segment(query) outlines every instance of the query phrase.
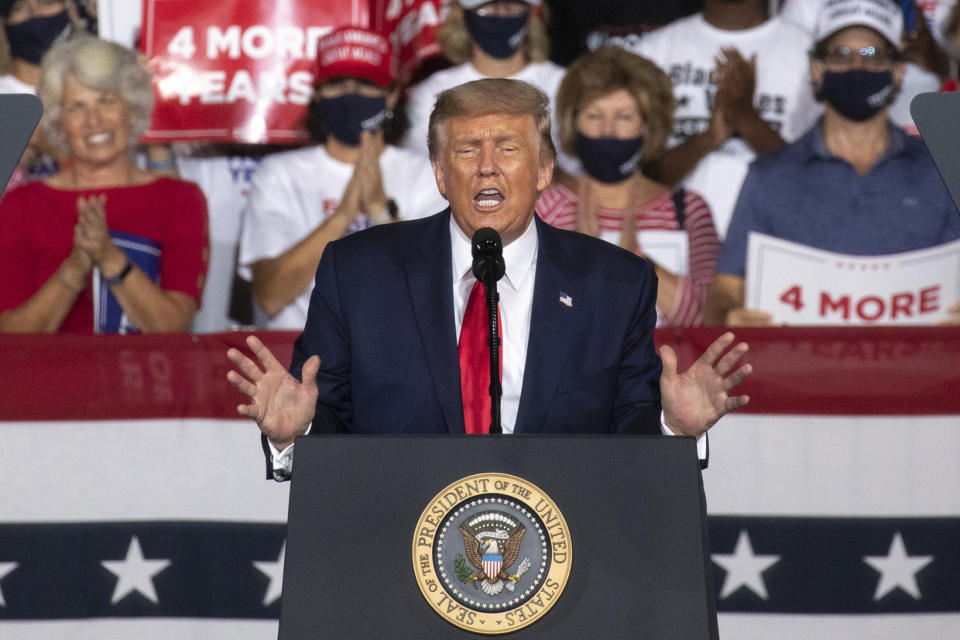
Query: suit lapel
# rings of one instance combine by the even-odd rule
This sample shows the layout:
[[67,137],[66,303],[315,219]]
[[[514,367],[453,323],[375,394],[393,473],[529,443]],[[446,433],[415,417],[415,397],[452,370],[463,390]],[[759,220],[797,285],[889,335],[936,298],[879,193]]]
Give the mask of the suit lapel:
[[437,222],[431,225],[421,238],[419,245],[410,249],[406,266],[407,282],[419,335],[448,430],[452,433],[465,433],[460,387],[460,378],[453,308],[451,252],[448,209],[445,215],[437,216]]
[[[530,326],[522,390],[516,426],[516,432],[542,432],[549,404],[556,391],[571,335],[578,316],[577,300],[582,300],[582,281],[567,271],[567,265],[573,264],[562,248],[554,239],[555,230],[535,217],[538,233],[538,252]],[[570,306],[560,301],[562,296],[569,296]]]

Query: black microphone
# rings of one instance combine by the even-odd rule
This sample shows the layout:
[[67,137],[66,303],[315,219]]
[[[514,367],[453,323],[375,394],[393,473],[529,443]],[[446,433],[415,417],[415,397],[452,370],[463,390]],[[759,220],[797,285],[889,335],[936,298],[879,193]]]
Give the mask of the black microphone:
[[497,282],[505,273],[505,265],[502,253],[502,243],[499,235],[494,229],[485,227],[477,230],[474,234],[472,240],[472,250],[473,262],[472,271],[476,279],[482,282],[486,285]]
[[491,421],[489,431],[492,435],[502,433],[501,420],[501,409],[502,385],[500,379],[499,355],[501,344],[499,336],[499,326],[497,281],[505,274],[505,265],[502,253],[502,244],[500,236],[494,229],[485,227],[477,230],[472,239],[473,273],[476,279],[484,285],[488,318],[488,341],[490,360],[490,380],[489,393],[491,397]]

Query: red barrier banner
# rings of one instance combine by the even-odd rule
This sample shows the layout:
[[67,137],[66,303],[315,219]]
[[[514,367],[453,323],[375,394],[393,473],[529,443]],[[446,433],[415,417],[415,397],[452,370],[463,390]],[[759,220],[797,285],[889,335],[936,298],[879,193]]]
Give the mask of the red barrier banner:
[[256,143],[289,143],[307,140],[302,123],[313,87],[313,69],[318,40],[335,27],[346,24],[369,25],[369,0],[348,0],[333,2],[313,2],[309,0],[220,0],[216,2],[197,2],[193,0],[143,0],[143,50],[150,60],[154,75],[155,107],[151,126],[143,139],[149,143],[179,140]]
[[[244,349],[245,332],[230,332],[217,334],[123,335],[6,335],[0,342],[0,361],[7,376],[0,375],[0,417],[4,420],[82,420],[167,418],[237,418],[235,406],[245,398],[225,380],[231,366],[225,355],[229,347]],[[844,415],[960,415],[960,328],[920,327],[779,328],[739,328],[735,334],[751,346],[743,361],[751,364],[755,372],[738,390],[751,396],[751,402],[737,414]],[[669,344],[677,353],[681,370],[688,368],[723,330],[715,328],[677,330],[658,329],[654,337],[658,345]],[[286,366],[289,362],[297,332],[257,331],[258,336]]]
[[436,37],[446,12],[446,6],[449,0],[373,0],[373,28],[381,33],[388,34],[398,58],[398,79],[406,83],[424,61],[432,57],[441,55],[440,47]]

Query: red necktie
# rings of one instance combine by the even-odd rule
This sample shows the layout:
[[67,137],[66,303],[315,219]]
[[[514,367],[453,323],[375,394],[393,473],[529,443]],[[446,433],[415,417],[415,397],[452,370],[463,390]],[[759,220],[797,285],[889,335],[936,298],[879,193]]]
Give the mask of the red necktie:
[[[484,286],[480,281],[476,281],[469,296],[462,324],[458,348],[465,429],[467,434],[489,433],[491,418],[491,400],[489,392],[490,380],[490,354],[488,345],[489,323]],[[500,364],[502,369],[502,347],[500,353]],[[500,325],[498,309],[498,330]]]

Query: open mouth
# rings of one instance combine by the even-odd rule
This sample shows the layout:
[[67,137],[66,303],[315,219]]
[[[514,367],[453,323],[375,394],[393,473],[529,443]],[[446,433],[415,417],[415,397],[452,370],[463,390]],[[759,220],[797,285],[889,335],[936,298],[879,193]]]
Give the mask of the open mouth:
[[504,195],[497,189],[491,188],[489,189],[483,189],[475,195],[474,200],[478,209],[493,209],[499,207],[505,199]]
[[112,140],[112,136],[109,132],[101,133],[90,135],[85,138],[85,142],[90,146],[94,146],[107,143]]

